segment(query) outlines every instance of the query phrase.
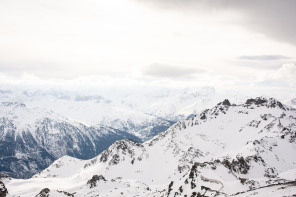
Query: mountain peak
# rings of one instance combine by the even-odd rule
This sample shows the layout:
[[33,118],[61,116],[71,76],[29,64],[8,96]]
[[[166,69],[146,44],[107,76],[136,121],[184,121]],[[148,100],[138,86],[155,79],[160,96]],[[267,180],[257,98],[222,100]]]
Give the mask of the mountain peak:
[[[119,140],[115,142],[106,150],[100,154],[100,162],[107,163],[109,163],[109,165],[115,165],[119,163],[121,161],[123,161],[127,159],[133,160],[132,163],[135,161],[134,155],[139,152],[143,152],[146,150],[145,149],[142,144],[139,144],[139,143],[129,139],[122,139],[124,140]],[[136,158],[139,160],[141,160],[141,158]]]
[[231,104],[228,99],[225,99],[222,103],[223,105],[230,106]]
[[276,99],[274,98],[267,98],[269,99],[262,97],[256,97],[255,99],[251,98],[246,100],[245,105],[250,106],[248,105],[265,106],[269,108],[277,108],[277,107],[286,111],[286,110],[290,110],[290,108],[286,106]]
[[256,97],[254,100],[253,98],[247,99],[248,100],[244,103],[248,105],[254,104],[257,105],[263,105],[263,104],[268,102],[268,100],[266,98],[262,97]]

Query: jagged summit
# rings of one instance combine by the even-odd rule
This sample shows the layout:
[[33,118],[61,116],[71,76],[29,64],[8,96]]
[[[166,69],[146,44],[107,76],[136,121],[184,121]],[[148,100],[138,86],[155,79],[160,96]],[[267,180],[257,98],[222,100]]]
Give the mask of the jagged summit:
[[250,104],[261,105],[265,104],[269,101],[265,98],[261,97],[258,97],[254,99],[253,98],[249,99],[245,102],[245,104],[250,105]]
[[[275,112],[282,114],[285,111],[294,111],[296,110],[283,104],[277,100],[273,98],[256,97],[255,99],[251,98],[246,100],[246,102],[239,104],[231,104],[228,98],[220,102],[213,107],[212,108],[203,110],[198,114],[185,120],[181,120],[173,125],[166,131],[156,136],[152,139],[147,142],[151,145],[158,141],[166,136],[171,134],[179,130],[183,130],[193,126],[202,124],[213,121],[219,117],[227,117],[230,119],[236,119],[237,114],[246,114],[249,118],[253,118],[252,115],[257,116],[257,110],[262,111],[266,110],[265,113],[268,113],[272,109],[281,109]],[[228,111],[233,112],[229,115],[227,115]]]
[[273,98],[256,97],[255,99],[253,98],[247,99],[245,103],[241,104],[231,104],[229,100],[227,99],[226,99],[222,102],[218,103],[217,105],[210,109],[207,109],[203,110],[200,114],[200,119],[205,120],[203,119],[207,119],[207,116],[205,115],[217,115],[221,113],[225,114],[229,107],[233,107],[240,106],[248,108],[251,106],[256,107],[278,108],[279,108],[285,111],[290,110],[296,110],[283,104],[279,101],[277,99]]
[[222,103],[223,105],[230,106],[231,105],[228,99],[225,99]]
[[252,98],[247,100],[245,103],[246,106],[253,105],[260,106],[264,106],[272,108],[276,108],[276,107],[280,108],[284,110],[289,110],[293,109],[289,107],[281,103],[281,102],[274,98],[269,98],[269,99],[262,97],[257,97],[254,99]]
[[[141,161],[142,154],[146,151],[143,145],[136,142],[132,140],[126,139],[122,140],[119,140],[114,143],[106,150],[100,154],[99,159],[99,161],[103,163],[107,163],[110,165],[115,165],[119,163],[121,161],[130,160],[131,164],[135,162],[135,158],[136,159]],[[137,157],[135,156],[140,154],[141,156]]]

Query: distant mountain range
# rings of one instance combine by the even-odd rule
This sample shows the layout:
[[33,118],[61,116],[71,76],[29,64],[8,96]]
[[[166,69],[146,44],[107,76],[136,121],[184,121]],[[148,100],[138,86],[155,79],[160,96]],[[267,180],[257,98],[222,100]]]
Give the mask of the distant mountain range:
[[215,90],[213,87],[204,87],[193,90],[185,89],[163,89],[143,90],[140,92],[128,92],[110,94],[102,92],[92,92],[82,93],[84,92],[49,90],[51,89],[39,90],[14,89],[2,90],[0,86],[0,102],[18,102],[23,103],[32,108],[36,107],[45,109],[49,111],[51,110],[63,116],[81,121],[90,124],[106,123],[118,119],[124,121],[130,120],[134,123],[139,123],[152,118],[160,118],[171,121],[177,121],[181,118],[185,118],[191,114],[195,114],[203,107],[212,105],[217,101]]
[[8,197],[19,194],[23,197],[40,196],[99,196],[169,196],[185,196],[189,197],[206,196],[289,196],[296,194],[296,145],[296,110],[272,98],[267,99],[262,97],[248,99],[241,104],[233,104],[227,99],[211,108],[201,111],[196,115],[184,120],[180,120],[164,132],[141,144],[133,140],[123,140],[117,141],[99,155],[89,160],[81,160],[66,156],[57,160],[45,170],[28,180],[20,180],[3,177],[2,181],[9,193]]
[[125,139],[130,139],[141,142],[139,138],[126,132],[104,126],[88,126],[57,115],[52,112],[47,112],[37,108],[28,108],[25,104],[21,103],[4,102],[0,104],[0,172],[5,173],[13,177],[20,178],[27,178],[49,166],[54,161],[62,156],[67,155],[81,159],[89,159],[97,155],[103,151],[116,140]]
[[69,155],[81,159],[88,159],[94,157],[100,153],[116,140],[129,138],[140,142],[148,140],[167,129],[179,119],[184,118],[193,113],[197,109],[196,103],[207,102],[211,97],[214,92],[214,88],[205,88],[197,92],[185,92],[181,93],[172,91],[159,92],[142,96],[137,95],[135,96],[129,95],[115,99],[109,99],[97,94],[85,94],[74,92],[47,90],[37,90],[33,91],[23,90],[12,90],[0,90],[0,143],[3,150],[0,156],[0,172],[9,174],[10,176],[20,178],[27,178],[36,173],[44,169],[54,161],[64,155]]

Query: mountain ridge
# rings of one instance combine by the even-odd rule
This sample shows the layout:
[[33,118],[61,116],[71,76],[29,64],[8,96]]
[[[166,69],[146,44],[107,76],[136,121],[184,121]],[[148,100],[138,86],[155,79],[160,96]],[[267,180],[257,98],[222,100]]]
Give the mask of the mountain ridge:
[[50,112],[44,111],[37,108],[27,108],[25,104],[19,103],[10,103],[6,102],[1,104],[0,121],[1,125],[0,132],[1,162],[0,171],[14,177],[23,178],[27,178],[39,171],[44,169],[54,161],[64,155],[70,155],[82,159],[88,159],[100,153],[114,141],[119,139],[128,138],[141,141],[139,138],[128,133],[104,126],[90,127],[83,124],[73,121]]
[[[76,196],[94,196],[99,193],[104,196],[118,196],[122,195],[133,196],[198,196],[202,195],[213,196],[242,196],[257,192],[262,195],[262,191],[266,191],[272,196],[284,195],[288,190],[296,192],[296,187],[292,185],[296,175],[296,163],[295,158],[290,156],[296,154],[295,138],[296,134],[296,110],[285,105],[273,98],[267,99],[260,96],[238,105],[232,104],[227,100],[219,103],[210,109],[205,109],[195,116],[178,122],[172,126],[166,131],[141,144],[128,140],[117,141],[95,158],[80,163],[78,168],[74,169],[71,173],[66,173],[68,166],[57,166],[52,165],[46,170],[27,181],[18,181],[14,180],[5,182],[7,189],[15,194],[19,194],[13,186],[20,188],[26,184],[27,189],[23,190],[25,196],[38,193],[46,185],[54,190],[63,190],[71,193],[76,192]],[[35,182],[38,181],[37,187],[39,191],[31,189],[29,182]],[[91,188],[87,182],[91,180],[97,184]],[[92,179],[95,175],[104,177],[105,181],[100,179]],[[62,185],[65,180],[76,185]],[[59,187],[54,186],[51,182],[59,183]],[[56,174],[57,170],[64,172]],[[282,185],[283,190],[277,190]],[[75,162],[69,162],[73,166]]]

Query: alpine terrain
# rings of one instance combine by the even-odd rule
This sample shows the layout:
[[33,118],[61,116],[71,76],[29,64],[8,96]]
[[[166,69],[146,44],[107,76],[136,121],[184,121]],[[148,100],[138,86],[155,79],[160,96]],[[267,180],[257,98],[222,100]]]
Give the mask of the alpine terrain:
[[48,112],[38,108],[28,108],[24,103],[4,102],[0,104],[0,172],[18,178],[28,178],[46,168],[54,161],[62,156],[67,155],[81,159],[88,159],[92,158],[100,153],[110,146],[114,141],[127,138],[140,142],[142,141],[134,135],[105,126],[87,126],[81,123],[59,116],[52,112]]
[[8,191],[8,196],[20,196],[24,197],[41,196],[149,196],[185,196],[189,197],[204,196],[290,196],[296,194],[296,146],[296,110],[283,104],[275,99],[259,97],[254,99],[248,99],[245,103],[237,105],[225,100],[212,108],[204,110],[194,117],[178,122],[164,132],[141,144],[132,140],[121,140],[114,143],[107,149],[96,157],[89,160],[81,160],[66,156],[57,160],[45,170],[26,180],[18,179],[12,179],[7,176],[1,176],[3,187]]
[[43,91],[39,90],[29,91],[25,90],[0,90],[0,102],[12,102],[23,103],[29,108],[38,108],[46,111],[50,111],[81,123],[93,126],[102,125],[126,132],[136,136],[143,141],[146,141],[159,133],[169,128],[175,121],[170,120],[150,114],[148,114],[144,111],[141,111],[122,104],[121,101],[115,101],[96,94],[85,94],[72,92],[52,91]]

